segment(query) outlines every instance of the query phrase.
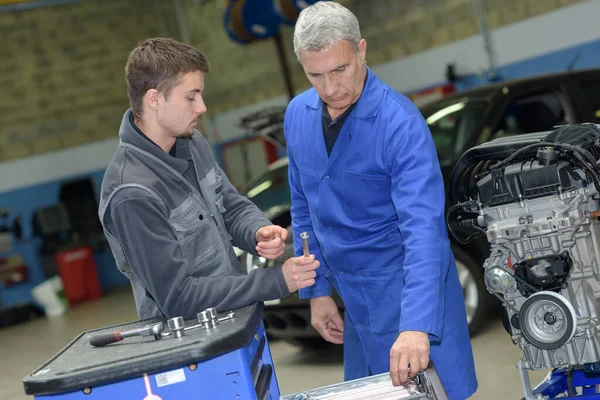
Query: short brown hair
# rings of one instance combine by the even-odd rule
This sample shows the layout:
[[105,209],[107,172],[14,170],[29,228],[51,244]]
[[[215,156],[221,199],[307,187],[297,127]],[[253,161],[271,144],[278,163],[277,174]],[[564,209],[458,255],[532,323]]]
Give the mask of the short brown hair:
[[141,42],[137,46],[130,54],[126,64],[125,71],[128,97],[135,117],[140,118],[142,113],[143,96],[151,89],[155,89],[167,98],[172,90],[177,84],[182,75],[190,72],[201,71],[205,73],[209,72],[209,63],[206,57],[198,50],[191,46],[169,38],[152,38]]

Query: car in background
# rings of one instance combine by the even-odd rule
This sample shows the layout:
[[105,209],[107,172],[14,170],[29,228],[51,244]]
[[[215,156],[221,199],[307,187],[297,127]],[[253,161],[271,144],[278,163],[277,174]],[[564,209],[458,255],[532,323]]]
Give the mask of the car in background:
[[[503,136],[550,130],[557,126],[572,123],[591,122],[600,123],[600,69],[575,71],[496,83],[457,93],[420,107],[421,112],[430,128],[436,147],[448,196],[448,186],[454,164],[466,150],[478,144]],[[239,251],[240,260],[249,272],[254,268],[266,268],[284,261],[293,255],[290,208],[290,195],[287,172],[288,160],[284,157],[269,166],[265,173],[249,182],[240,191],[258,206],[273,223],[287,228],[290,232],[284,255],[280,259],[272,261]],[[489,254],[489,245],[483,237],[477,238],[464,245],[450,232],[450,239],[464,295],[470,334],[475,335],[485,323],[488,308],[494,299],[487,291],[483,279],[483,263]],[[288,297],[266,303],[263,315],[268,335],[303,346],[319,346],[326,343],[310,324],[309,300],[301,299],[295,293]],[[276,124],[277,129],[268,129],[265,137],[285,147],[280,119]],[[345,306],[338,295],[333,295],[342,312]],[[447,196],[446,206],[451,205]]]

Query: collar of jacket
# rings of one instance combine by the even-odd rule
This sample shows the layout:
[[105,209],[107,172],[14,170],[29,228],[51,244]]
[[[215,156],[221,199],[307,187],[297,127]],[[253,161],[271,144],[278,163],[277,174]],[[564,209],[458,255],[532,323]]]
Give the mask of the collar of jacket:
[[140,135],[131,124],[130,117],[132,110],[128,109],[124,114],[119,131],[120,141],[141,149],[155,156],[173,168],[181,174],[185,173],[189,166],[189,161],[191,157],[189,146],[190,139],[177,139],[176,150],[176,157],[171,156],[156,145],[152,143]]
[[[367,65],[367,81],[351,115],[355,118],[372,118],[376,116],[381,102],[380,101],[383,95],[384,88],[380,81],[372,72]],[[321,110],[322,105],[322,101],[314,87],[306,100],[306,105],[310,108],[316,110]]]

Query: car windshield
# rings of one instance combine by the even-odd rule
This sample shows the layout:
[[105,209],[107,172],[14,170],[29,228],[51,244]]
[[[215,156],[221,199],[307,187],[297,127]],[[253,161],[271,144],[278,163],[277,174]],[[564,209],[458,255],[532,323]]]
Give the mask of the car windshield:
[[281,159],[271,166],[271,168],[261,175],[247,184],[240,192],[250,199],[261,210],[266,211],[274,207],[280,206],[289,203],[289,199],[288,166],[287,159]]
[[448,166],[453,164],[456,160],[464,151],[465,147],[476,133],[476,129],[484,115],[484,111],[485,103],[479,103],[469,102],[462,99],[451,102],[447,102],[435,103],[421,108],[421,112],[427,123],[432,134],[437,151],[441,166]]

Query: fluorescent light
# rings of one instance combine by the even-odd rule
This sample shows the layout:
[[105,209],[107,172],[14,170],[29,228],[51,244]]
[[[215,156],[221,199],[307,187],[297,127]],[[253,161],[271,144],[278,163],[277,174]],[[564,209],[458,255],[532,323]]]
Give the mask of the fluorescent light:
[[464,108],[465,107],[465,103],[464,102],[460,102],[444,108],[436,112],[426,119],[427,124],[429,125],[433,124],[439,120],[440,119],[450,114],[460,110]]
[[273,181],[269,180],[262,183],[249,191],[248,192],[247,196],[248,198],[252,198],[256,196],[264,191],[268,189],[272,186],[272,182]]

